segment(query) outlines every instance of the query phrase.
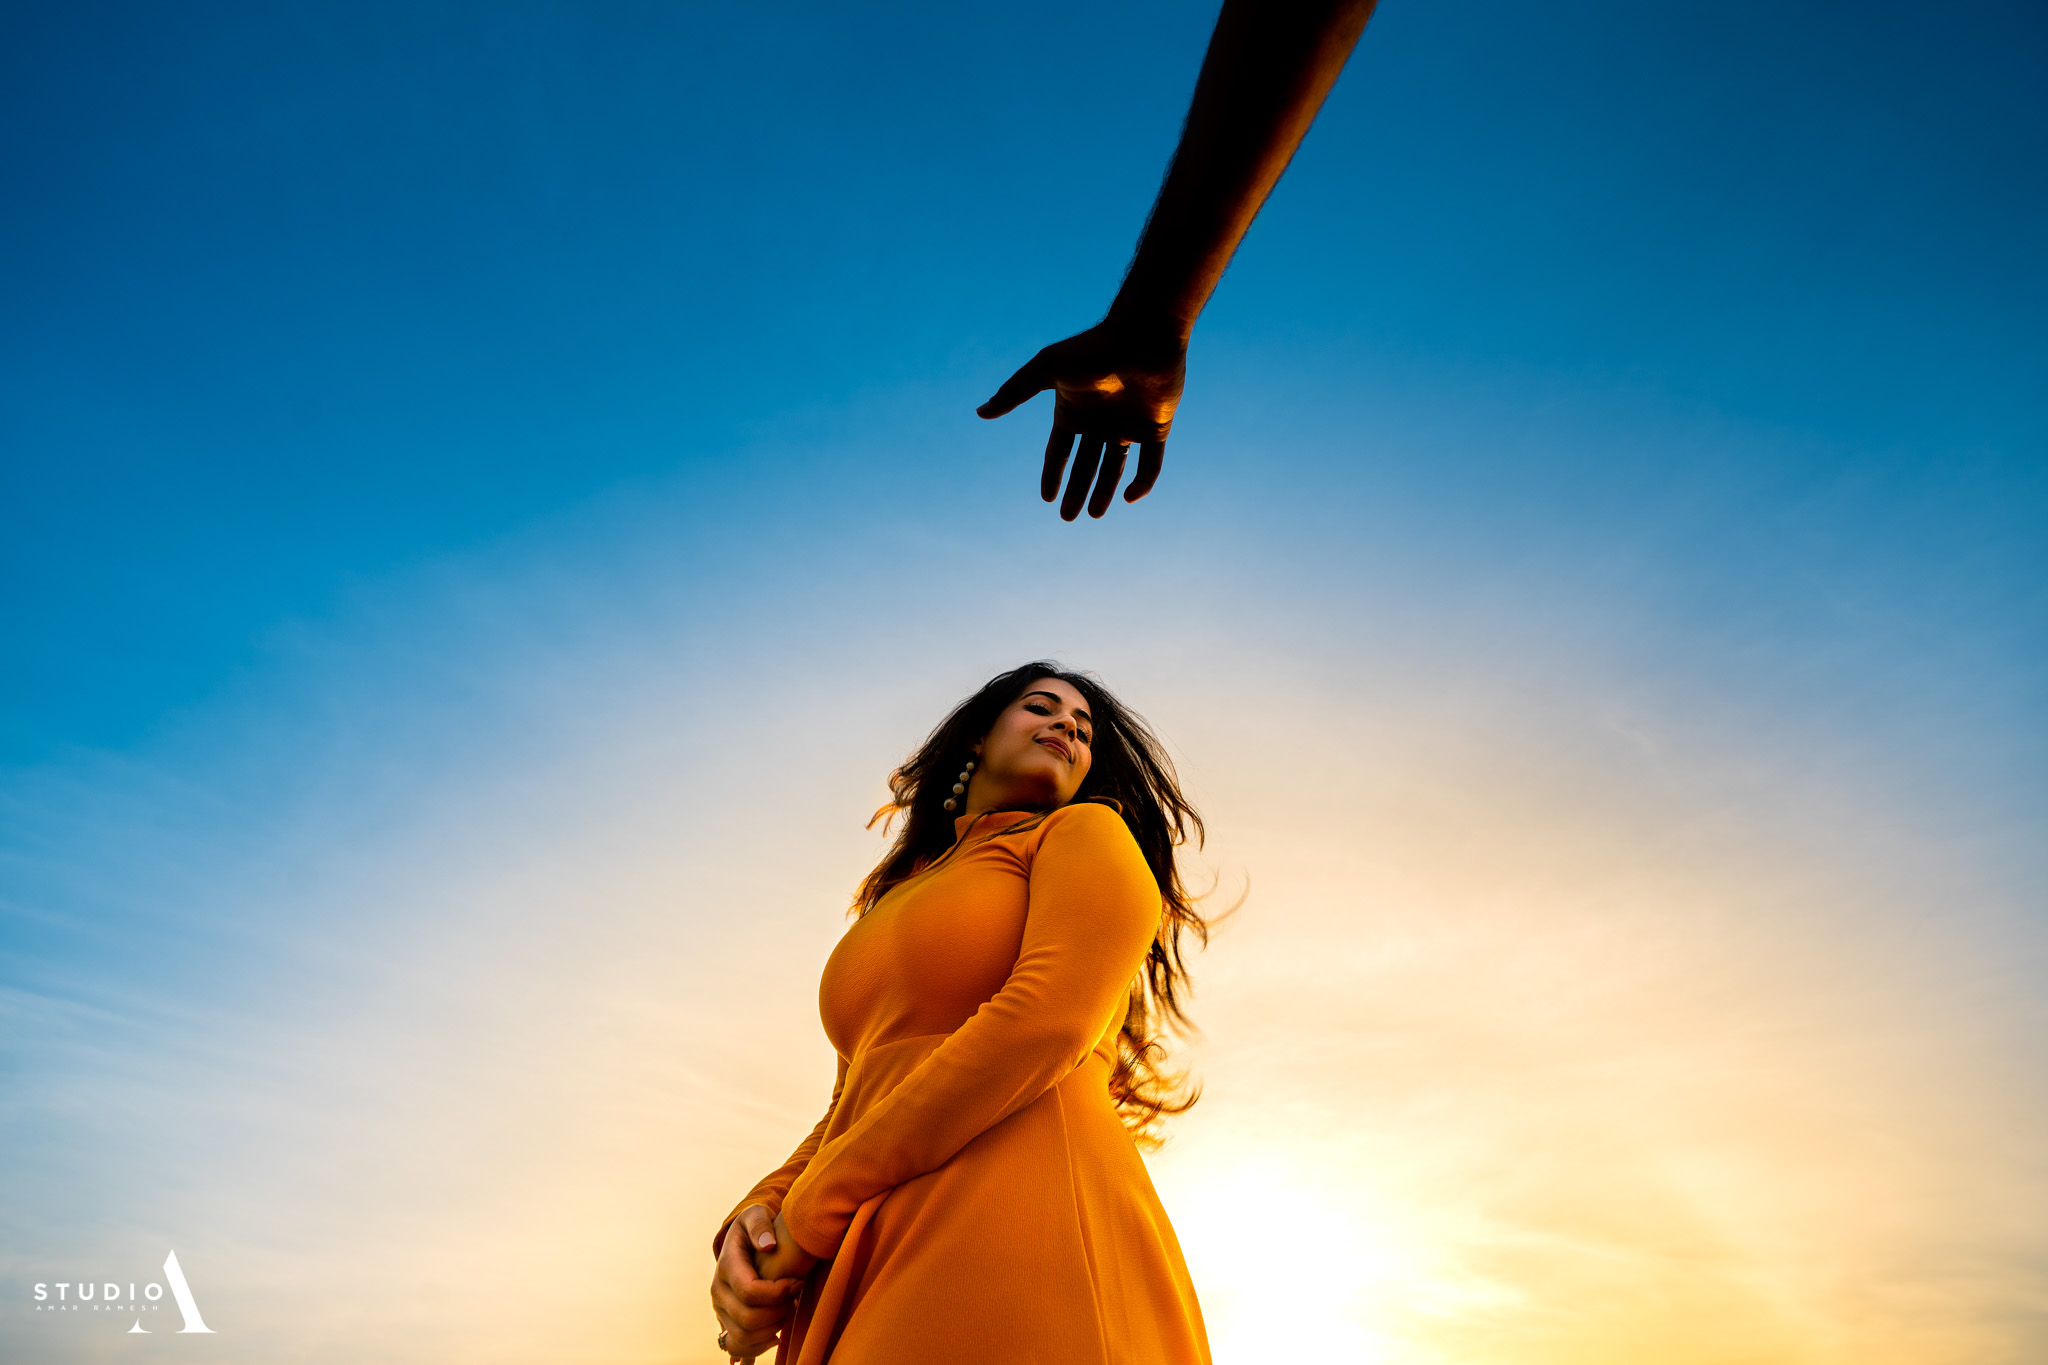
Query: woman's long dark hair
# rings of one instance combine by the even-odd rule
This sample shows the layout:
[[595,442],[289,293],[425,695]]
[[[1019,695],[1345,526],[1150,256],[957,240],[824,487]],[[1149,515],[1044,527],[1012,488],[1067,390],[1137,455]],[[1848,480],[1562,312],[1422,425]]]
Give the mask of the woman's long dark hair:
[[[892,798],[869,823],[908,816],[891,849],[857,889],[853,910],[864,916],[896,885],[942,856],[955,842],[955,816],[943,806],[964,763],[1004,710],[1035,683],[1053,677],[1081,693],[1092,716],[1091,767],[1073,800],[1111,803],[1128,825],[1158,885],[1163,906],[1160,924],[1141,971],[1134,980],[1109,1091],[1127,1129],[1143,1144],[1156,1147],[1161,1116],[1186,1112],[1199,1098],[1199,1088],[1165,1067],[1165,1046],[1153,1024],[1184,1034],[1195,1031],[1181,1001],[1191,988],[1181,948],[1184,933],[1206,945],[1210,928],[1180,879],[1174,850],[1191,836],[1199,848],[1205,834],[1202,819],[1180,791],[1170,759],[1146,723],[1092,678],[1040,660],[998,675],[956,707],[888,780]],[[1044,817],[1026,813],[1020,824]]]

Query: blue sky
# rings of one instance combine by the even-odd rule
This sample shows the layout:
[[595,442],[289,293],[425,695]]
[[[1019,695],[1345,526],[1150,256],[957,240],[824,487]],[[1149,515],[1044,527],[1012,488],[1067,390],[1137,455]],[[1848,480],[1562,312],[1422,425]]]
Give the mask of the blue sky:
[[[1095,667],[1161,724],[1218,830],[1212,869],[1255,890],[1236,951],[1210,954],[1206,1102],[1156,1168],[1223,1340],[1254,1340],[1223,1188],[1250,1200],[1300,1196],[1271,1161],[1334,1161],[1352,1240],[1340,1277],[1360,1359],[1598,1363],[1680,1335],[1698,1359],[2017,1361],[2037,1345],[2048,1174],[2024,1138],[2048,1120],[2037,1061],[2048,645],[2048,262],[2048,21],[2034,8],[1386,4],[1201,322],[1163,483],[1147,501],[1069,526],[1034,496],[1047,400],[993,425],[971,411],[1033,349],[1101,315],[1171,150],[1210,20],[1174,7],[62,6],[1,19],[0,622],[0,895],[8,1050],[6,1285],[178,1252],[230,1359],[360,1356],[361,1328],[419,1353],[568,1349],[442,1266],[464,1259],[633,1360],[698,1349],[699,1227],[807,1129],[821,1062],[812,994],[885,772],[954,697],[1026,656]],[[73,1325],[18,1317],[53,1360],[99,1358]],[[591,1280],[522,1248],[536,1228],[607,1272]],[[1313,1063],[1355,1079],[1345,1099],[1286,1091]],[[1290,1030],[1323,1039],[1298,1076],[1274,1059]],[[503,1336],[441,1337],[455,1308]],[[1872,1317],[1906,1286],[1920,1317]]]
[[[6,384],[8,575],[7,754],[32,763],[74,744],[128,746],[249,662],[272,622],[331,612],[341,585],[485,541],[624,481],[734,461],[750,442],[817,428],[862,394],[929,384],[933,431],[978,476],[988,450],[963,414],[1034,346],[1093,320],[1112,292],[1175,133],[1206,25],[1170,10],[776,9],[744,17],[675,7],[215,6],[185,12],[117,5],[20,12],[9,21]],[[1942,560],[1944,532],[1985,551],[2038,505],[2044,272],[2039,14],[2024,6],[1968,7],[1933,24],[1913,9],[1751,6],[1690,15],[1593,4],[1530,9],[1389,6],[1362,49],[1206,319],[1169,495],[1192,497],[1204,428],[1272,402],[1271,442],[1236,472],[1285,509],[1287,480],[1358,476],[1439,493],[1429,469],[1386,469],[1364,431],[1351,458],[1315,459],[1304,447],[1360,386],[1434,387],[1448,408],[1501,386],[1622,389],[1796,433],[1815,448],[1743,474],[1775,505],[1842,499],[1839,521],[1883,528],[1873,558]],[[1647,451],[1515,474],[1600,488],[1604,526],[1681,478]],[[999,429],[1027,490],[1035,415]],[[866,471],[875,499],[917,479],[906,464]],[[2034,578],[2003,560],[1977,576]]]

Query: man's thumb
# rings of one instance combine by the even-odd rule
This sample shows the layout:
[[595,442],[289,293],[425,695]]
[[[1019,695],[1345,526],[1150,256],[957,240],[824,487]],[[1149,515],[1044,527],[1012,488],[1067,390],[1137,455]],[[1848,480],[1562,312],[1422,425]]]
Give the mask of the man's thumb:
[[1040,358],[1035,357],[1010,377],[989,400],[976,409],[977,414],[986,419],[996,418],[1006,414],[1051,385]]

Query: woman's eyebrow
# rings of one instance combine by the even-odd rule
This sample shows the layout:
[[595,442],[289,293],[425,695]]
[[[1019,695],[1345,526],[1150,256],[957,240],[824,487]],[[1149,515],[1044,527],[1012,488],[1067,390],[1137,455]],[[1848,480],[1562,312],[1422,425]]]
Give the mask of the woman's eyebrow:
[[[1055,694],[1042,690],[1034,690],[1023,695],[1027,697],[1036,696],[1044,697],[1059,705],[1065,705],[1064,700]],[[1077,707],[1074,712],[1079,718],[1092,724],[1092,717],[1086,709]]]

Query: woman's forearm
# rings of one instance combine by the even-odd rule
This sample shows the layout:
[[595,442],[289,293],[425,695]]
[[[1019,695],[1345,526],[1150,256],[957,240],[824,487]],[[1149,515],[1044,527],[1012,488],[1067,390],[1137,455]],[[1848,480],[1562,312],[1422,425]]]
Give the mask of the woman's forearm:
[[713,1254],[717,1254],[723,1237],[743,1208],[758,1202],[772,1215],[777,1214],[790,1187],[814,1157],[831,1122],[843,1091],[848,1072],[848,1060],[841,1055],[837,1060],[837,1072],[830,1100],[824,1116],[783,1165],[763,1178],[733,1209],[720,1225],[712,1240]]
[[862,1202],[942,1165],[973,1139],[1034,1101],[1075,1069],[1127,1009],[1130,983],[1144,962],[1159,922],[1161,899],[1153,875],[1120,817],[1104,805],[1082,804],[1054,813],[1031,865],[1028,908],[1017,959],[1004,985],[846,1129],[823,1143],[791,1186],[779,1212],[801,1247],[816,1258],[831,1259]]
[[1376,0],[1226,0],[1203,63],[1182,137],[1126,277],[1109,313],[1109,320],[1137,331],[1169,331],[1183,346],[1241,239],[1298,147],[1371,15]]

